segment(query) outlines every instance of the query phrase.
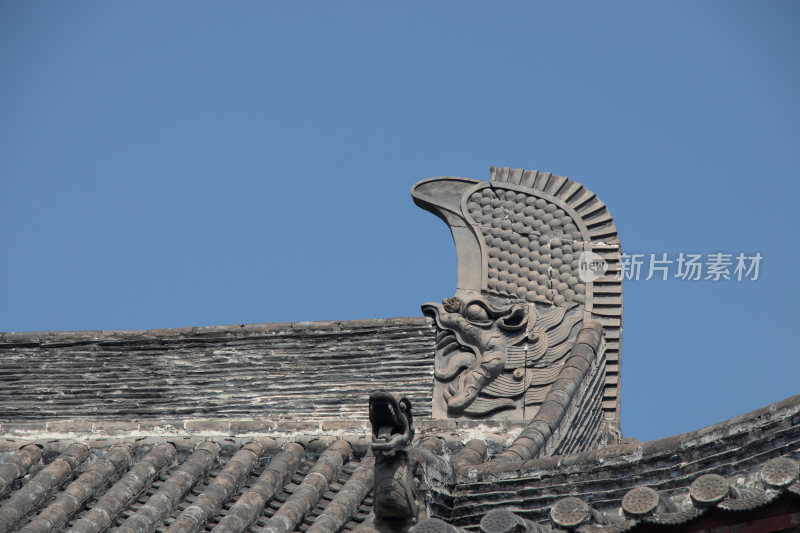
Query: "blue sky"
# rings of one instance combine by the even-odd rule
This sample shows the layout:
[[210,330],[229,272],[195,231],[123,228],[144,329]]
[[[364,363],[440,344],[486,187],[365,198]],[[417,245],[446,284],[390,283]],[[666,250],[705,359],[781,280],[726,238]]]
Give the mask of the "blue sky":
[[758,281],[632,281],[625,284],[622,396],[623,434],[645,440],[699,428],[799,393],[800,355],[796,345],[799,253],[796,221],[800,159],[800,5],[792,2],[749,2],[379,3],[177,2],[5,2],[0,5],[0,331],[134,329],[261,322],[418,316],[420,304],[453,294],[456,277],[455,250],[445,224],[413,205],[408,189],[418,180],[443,174],[487,179],[491,165],[544,170],[571,177],[595,191],[614,215],[625,252],[763,254]]

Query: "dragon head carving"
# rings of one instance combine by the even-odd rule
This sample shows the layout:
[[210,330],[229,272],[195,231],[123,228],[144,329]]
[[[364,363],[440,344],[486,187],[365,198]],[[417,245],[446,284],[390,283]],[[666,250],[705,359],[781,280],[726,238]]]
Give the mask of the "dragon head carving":
[[442,304],[429,303],[422,306],[423,313],[433,318],[439,330],[436,341],[436,349],[443,364],[434,368],[435,379],[451,382],[444,392],[444,396],[449,412],[464,413],[477,398],[484,385],[500,375],[506,366],[508,345],[517,342],[526,335],[529,320],[534,315],[525,304],[495,305],[485,298],[478,297],[465,301],[458,297],[444,299]]
[[392,393],[384,391],[378,391],[371,394],[369,400],[369,416],[372,429],[372,452],[393,455],[397,450],[409,450],[414,436],[413,421],[410,401],[404,396],[398,393]]
[[407,533],[416,522],[421,508],[417,498],[417,484],[414,477],[414,467],[411,450],[414,433],[410,400],[401,394],[382,391],[372,392],[369,398],[369,416],[372,429],[372,439],[371,448],[375,458],[374,513],[374,528],[381,533]]
[[476,418],[529,419],[538,411],[562,367],[584,321],[600,320],[607,334],[606,357],[614,370],[604,378],[603,419],[617,419],[618,372],[622,306],[621,281],[609,276],[586,275],[587,257],[605,261],[609,269],[620,262],[620,249],[616,229],[606,207],[592,193],[573,181],[551,173],[492,167],[489,183],[468,178],[440,177],[423,180],[411,188],[415,203],[448,223],[459,256],[455,297],[421,306],[425,315],[433,318],[437,327],[432,414],[436,418]]

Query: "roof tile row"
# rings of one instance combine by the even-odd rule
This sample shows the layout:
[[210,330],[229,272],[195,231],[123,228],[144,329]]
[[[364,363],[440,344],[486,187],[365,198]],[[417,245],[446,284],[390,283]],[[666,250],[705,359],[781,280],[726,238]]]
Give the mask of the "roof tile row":
[[[480,522],[480,532],[491,533],[575,531],[579,533],[620,533],[630,531],[649,531],[657,526],[675,531],[693,531],[706,526],[696,522],[702,518],[714,518],[716,524],[725,524],[731,513],[751,512],[750,521],[756,523],[765,517],[751,515],[753,511],[774,505],[777,509],[769,515],[770,523],[778,523],[782,517],[789,526],[800,518],[800,463],[789,457],[777,457],[765,463],[760,472],[760,483],[749,486],[736,485],[735,481],[716,474],[704,474],[696,478],[689,487],[691,498],[685,506],[680,506],[664,491],[660,492],[646,486],[638,486],[628,491],[623,497],[619,508],[599,511],[581,499],[573,496],[568,496],[557,501],[550,509],[549,524],[535,523],[518,515],[510,508],[495,509],[485,514]],[[413,533],[457,533],[465,531],[436,518],[421,521],[414,529]]]
[[[344,440],[335,440],[320,453],[315,449],[306,450],[299,442],[280,443],[270,438],[260,438],[247,443],[225,456],[219,442],[208,440],[198,443],[190,453],[180,452],[173,443],[163,442],[154,445],[147,451],[126,445],[90,449],[86,444],[71,444],[49,464],[39,465],[47,459],[38,445],[25,445],[0,466],[4,486],[9,489],[0,502],[0,532],[21,530],[30,533],[46,533],[66,530],[77,533],[95,533],[111,529],[132,533],[168,532],[185,533],[210,530],[219,533],[310,531],[314,533],[331,533],[355,527],[369,514],[374,462],[372,457],[362,458],[356,455],[351,444]],[[231,441],[225,441],[225,448],[231,448]]]

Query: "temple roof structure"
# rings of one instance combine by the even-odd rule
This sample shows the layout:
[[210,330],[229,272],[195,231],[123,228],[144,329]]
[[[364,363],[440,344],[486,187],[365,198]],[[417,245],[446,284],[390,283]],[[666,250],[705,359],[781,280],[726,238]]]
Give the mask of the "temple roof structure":
[[376,320],[239,325],[141,331],[0,333],[0,533],[8,531],[254,532],[537,531],[740,531],[793,531],[800,523],[800,395],[706,428],[649,442],[623,437],[619,429],[622,293],[618,273],[620,246],[608,209],[588,189],[566,178],[535,171],[493,169],[489,183],[465,178],[431,178],[413,187],[414,202],[443,219],[452,231],[459,259],[457,292],[439,302],[423,304],[423,317]]

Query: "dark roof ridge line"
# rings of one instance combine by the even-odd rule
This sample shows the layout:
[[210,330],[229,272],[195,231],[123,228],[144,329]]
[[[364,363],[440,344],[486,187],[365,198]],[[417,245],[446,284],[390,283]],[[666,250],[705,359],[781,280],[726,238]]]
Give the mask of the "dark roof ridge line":
[[[749,525],[748,531],[776,530],[787,531],[786,527],[797,524],[800,496],[799,465],[796,459],[780,455],[762,464],[758,478],[743,486],[737,485],[733,478],[711,473],[701,474],[689,485],[685,503],[676,502],[665,490],[656,490],[645,484],[635,486],[626,491],[624,496],[616,501],[605,501],[603,509],[595,508],[593,502],[584,495],[580,497],[569,495],[532,510],[508,500],[484,514],[480,521],[480,532],[521,530],[554,533],[558,531],[596,532],[651,531],[655,526],[658,530],[683,531],[722,531],[724,526]],[[467,530],[450,525],[438,518],[427,518],[412,532],[437,531],[453,533],[466,533]],[[757,516],[751,513],[768,507],[774,510]],[[549,517],[548,524],[534,522]]]
[[484,475],[499,474],[513,472],[519,474],[526,470],[535,471],[565,468],[592,463],[602,463],[609,460],[623,460],[633,457],[639,460],[649,457],[653,457],[694,444],[702,444],[704,440],[712,441],[751,432],[753,428],[748,426],[754,422],[759,426],[764,426],[789,417],[799,417],[798,421],[792,424],[800,423],[800,394],[798,394],[738,416],[695,430],[650,441],[641,442],[634,438],[623,439],[623,443],[571,454],[532,458],[524,461],[515,461],[500,463],[487,462],[461,469],[457,474],[465,481],[474,481]]
[[56,344],[66,345],[94,343],[108,341],[125,341],[153,339],[180,340],[184,339],[213,337],[222,335],[237,334],[249,337],[256,337],[260,334],[274,334],[278,332],[298,332],[318,330],[323,331],[351,330],[398,326],[420,326],[431,323],[431,319],[424,317],[395,317],[389,318],[341,320],[337,321],[306,321],[240,324],[212,326],[184,327],[138,330],[101,330],[53,331],[0,332],[0,347],[33,346]]

